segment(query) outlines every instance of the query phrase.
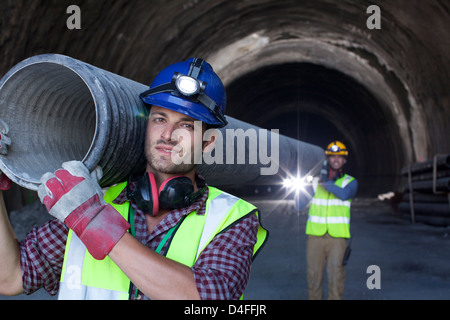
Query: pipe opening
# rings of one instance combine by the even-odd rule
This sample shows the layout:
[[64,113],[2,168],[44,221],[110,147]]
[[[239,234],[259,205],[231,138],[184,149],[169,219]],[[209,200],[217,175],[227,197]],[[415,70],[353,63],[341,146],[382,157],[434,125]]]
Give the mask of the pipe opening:
[[5,80],[0,90],[0,117],[6,121],[10,128],[9,136],[12,141],[11,145],[8,149],[8,155],[0,157],[2,170],[9,170],[23,185],[39,183],[40,177],[51,168],[58,169],[64,161],[73,160],[83,160],[91,147],[95,135],[96,125],[96,109],[94,100],[88,87],[81,77],[74,71],[60,64],[47,62],[28,65],[16,71]]

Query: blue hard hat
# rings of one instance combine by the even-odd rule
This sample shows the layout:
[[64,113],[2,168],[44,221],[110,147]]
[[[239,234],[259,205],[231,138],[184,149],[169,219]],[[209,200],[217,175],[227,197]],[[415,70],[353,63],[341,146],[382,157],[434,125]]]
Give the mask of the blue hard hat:
[[179,62],[171,65],[162,70],[156,77],[148,90],[140,94],[140,97],[144,103],[170,109],[174,111],[179,112],[216,127],[222,127],[226,125],[227,121],[224,115],[226,106],[226,93],[223,83],[207,62],[202,59],[196,58],[192,58],[183,62]]

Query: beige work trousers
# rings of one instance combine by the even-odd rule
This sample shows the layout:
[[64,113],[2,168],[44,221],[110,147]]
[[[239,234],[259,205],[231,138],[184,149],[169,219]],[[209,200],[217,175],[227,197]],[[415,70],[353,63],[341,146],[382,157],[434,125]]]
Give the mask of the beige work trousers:
[[346,249],[347,243],[346,238],[333,238],[327,233],[322,236],[314,236],[308,235],[306,247],[307,272],[308,294],[308,299],[313,300],[322,300],[322,283],[325,265],[327,263],[328,299],[331,300],[342,300],[344,291],[345,279],[345,268],[342,264],[343,257]]

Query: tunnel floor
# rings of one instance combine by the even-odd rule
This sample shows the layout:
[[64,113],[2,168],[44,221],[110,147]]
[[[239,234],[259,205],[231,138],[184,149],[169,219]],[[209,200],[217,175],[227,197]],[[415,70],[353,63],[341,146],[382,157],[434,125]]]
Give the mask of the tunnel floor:
[[[407,217],[394,211],[388,203],[368,198],[358,198],[353,201],[352,210],[351,230],[353,237],[351,257],[346,268],[346,287],[343,299],[353,300],[437,300],[450,298],[450,274],[447,269],[450,259],[450,228],[432,226],[419,223],[412,224]],[[244,296],[245,300],[302,300],[307,299],[305,248],[306,241],[305,228],[307,216],[307,211],[296,213],[290,211],[294,204],[293,200],[262,200],[248,199],[260,208],[262,215],[262,225],[271,231],[269,239],[253,264],[251,278]],[[13,211],[10,218],[19,239],[23,238],[33,224],[41,225],[49,218],[38,202],[19,210]],[[55,300],[42,289],[30,296],[22,295],[11,297],[0,296],[0,300]],[[367,268],[373,265],[380,267],[380,289],[369,289],[366,282],[373,272],[367,272]],[[324,281],[324,299],[327,297],[326,281]]]
[[[351,255],[346,270],[346,284],[344,299],[353,300],[437,300],[450,298],[450,275],[448,271],[448,261],[450,261],[450,228],[432,226],[419,223],[412,224],[407,216],[395,212],[390,205],[375,199],[355,199],[352,205],[351,231],[353,238]],[[262,211],[262,223],[270,232],[269,240],[253,264],[251,278],[245,294],[245,299],[291,300],[296,299],[307,299],[306,264],[305,258],[306,240],[305,229],[307,217],[307,211],[299,213],[291,213],[290,207],[294,205],[294,201],[253,201]],[[380,289],[368,289],[367,279],[374,273],[367,268],[372,265],[380,267]],[[324,276],[324,299],[327,298],[326,276]]]

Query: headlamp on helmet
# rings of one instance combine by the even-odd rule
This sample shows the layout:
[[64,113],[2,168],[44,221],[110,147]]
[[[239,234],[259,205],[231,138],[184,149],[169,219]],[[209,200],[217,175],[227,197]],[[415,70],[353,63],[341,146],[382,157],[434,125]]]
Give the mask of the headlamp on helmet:
[[185,96],[194,96],[194,95],[203,93],[206,87],[206,83],[197,79],[195,79],[189,76],[183,75],[179,73],[176,72],[173,77],[173,81],[175,84],[175,86],[179,93]]
[[329,149],[333,152],[337,152],[341,150],[339,146],[335,145],[331,145],[333,146]]
[[[223,114],[224,110],[224,106],[220,105],[211,97],[207,94],[206,89],[208,85],[208,81],[213,79],[205,81],[200,80],[199,77],[206,63],[203,59],[195,58],[189,64],[189,70],[181,72],[172,72],[170,82],[161,83],[140,94],[140,98],[147,103],[154,103],[163,107],[171,108],[176,111],[184,110],[184,113],[207,123],[220,126],[226,125],[227,121]],[[166,95],[182,98],[178,103],[169,98],[154,97],[162,93]],[[202,108],[206,107],[207,109],[203,111],[193,110],[196,104]],[[211,88],[207,89],[217,90],[217,84],[213,83]],[[209,112],[212,116],[212,121],[210,116],[205,116],[204,112]],[[207,73],[213,73],[212,68],[208,65],[210,69]],[[173,104],[178,104],[178,106],[173,106]],[[223,84],[219,81],[221,87]],[[163,69],[163,73],[167,73]]]
[[338,141],[334,141],[329,144],[326,149],[325,152],[326,155],[338,155],[347,156],[348,154],[347,148],[346,147],[342,142]]

